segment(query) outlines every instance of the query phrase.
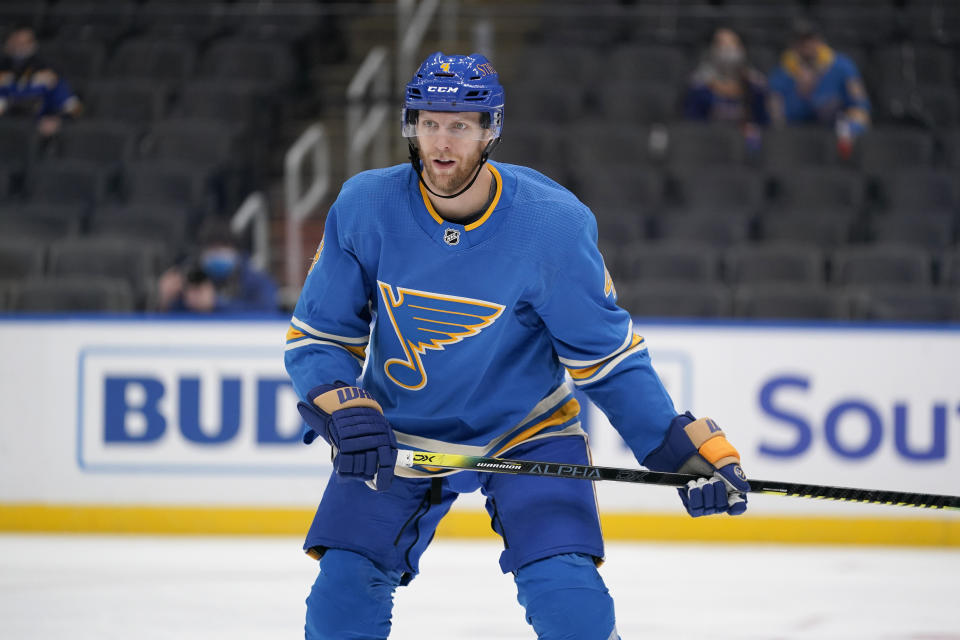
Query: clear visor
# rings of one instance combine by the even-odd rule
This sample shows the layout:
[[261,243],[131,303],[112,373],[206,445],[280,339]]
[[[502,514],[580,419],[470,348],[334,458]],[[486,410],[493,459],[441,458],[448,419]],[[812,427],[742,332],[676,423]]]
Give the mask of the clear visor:
[[402,129],[402,135],[407,138],[444,136],[466,140],[487,141],[494,138],[494,131],[489,128],[481,127],[476,119],[477,113],[462,114],[458,113],[442,113],[420,111],[416,124],[404,122]]

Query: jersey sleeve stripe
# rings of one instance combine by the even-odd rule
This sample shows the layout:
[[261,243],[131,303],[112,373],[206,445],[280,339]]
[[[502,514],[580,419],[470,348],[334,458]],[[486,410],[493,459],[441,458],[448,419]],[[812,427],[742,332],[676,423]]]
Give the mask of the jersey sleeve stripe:
[[365,356],[365,347],[341,345],[335,342],[310,338],[307,338],[288,343],[285,347],[285,351],[288,351],[310,345],[318,345],[335,347],[347,351],[350,355],[356,359],[361,366],[364,364]]
[[296,317],[292,317],[291,322],[292,325],[303,332],[316,338],[326,339],[346,344],[357,345],[366,345],[369,341],[369,336],[367,335],[360,337],[348,337],[322,332],[312,327]]
[[569,369],[572,368],[586,368],[603,363],[614,357],[626,349],[631,348],[634,344],[633,342],[635,335],[633,331],[632,319],[629,324],[626,337],[619,347],[612,352],[600,358],[592,360],[577,360],[559,357],[559,362]]
[[626,351],[622,351],[590,367],[578,368],[574,368],[568,367],[567,370],[574,382],[588,379],[594,376],[607,364],[612,360],[626,352],[636,348],[640,344],[644,343],[644,339],[641,336],[634,334],[630,343]]
[[[643,338],[637,336],[639,339],[631,348],[610,360],[602,366],[593,368],[592,372],[587,376],[578,378],[574,377],[573,381],[576,386],[583,386],[597,382],[604,378],[618,366],[622,362],[635,353],[645,351],[647,347]],[[572,378],[574,372],[570,372]]]

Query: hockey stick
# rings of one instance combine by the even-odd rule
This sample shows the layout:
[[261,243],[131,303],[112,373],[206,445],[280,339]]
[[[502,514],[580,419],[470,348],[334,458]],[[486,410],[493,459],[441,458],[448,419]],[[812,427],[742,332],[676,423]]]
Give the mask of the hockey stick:
[[[406,450],[398,451],[397,466],[410,468],[416,466],[498,473],[571,478],[595,481],[606,480],[678,487],[682,487],[699,476],[637,469],[616,468],[586,465],[550,463],[489,457]],[[960,509],[960,496],[939,495],[806,484],[757,480],[749,480],[751,492],[776,495],[843,501],[847,501],[940,509]]]

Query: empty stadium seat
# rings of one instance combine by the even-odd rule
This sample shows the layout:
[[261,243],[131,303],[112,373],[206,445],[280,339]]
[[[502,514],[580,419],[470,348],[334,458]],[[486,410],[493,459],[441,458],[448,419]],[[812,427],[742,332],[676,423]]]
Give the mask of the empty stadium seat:
[[932,166],[934,157],[933,137],[923,130],[899,128],[897,129],[880,129],[868,130],[857,141],[855,154],[859,165],[866,173],[875,174],[888,170],[909,168],[913,169]]
[[682,49],[669,45],[628,43],[615,48],[604,61],[604,66],[608,69],[611,76],[620,80],[628,80],[632,82],[651,82],[676,86],[679,79],[685,78],[690,70],[690,65]]
[[866,285],[889,285],[912,286],[922,288],[930,286],[932,282],[932,262],[930,254],[919,248],[897,245],[876,245],[865,247],[851,247],[839,250],[833,254],[832,263],[833,282],[839,285],[851,286]]
[[153,38],[174,39],[181,39],[201,43],[211,39],[224,32],[227,7],[224,2],[197,2],[193,0],[147,0],[138,8],[136,21],[137,27]]
[[9,310],[24,312],[67,312],[71,311],[86,312],[128,312],[134,310],[134,299],[128,282],[121,278],[107,277],[72,276],[64,277],[29,279],[14,285],[11,290],[8,305]]
[[955,243],[956,216],[948,212],[917,212],[901,211],[896,213],[878,216],[871,222],[873,239],[883,244],[904,244],[932,250],[947,248]]
[[822,250],[813,245],[781,243],[770,243],[761,245],[733,247],[725,252],[723,259],[725,279],[732,284],[791,283],[822,284],[825,280],[825,257]]
[[124,192],[128,202],[165,206],[170,205],[205,208],[208,204],[207,200],[208,175],[194,167],[175,161],[132,162],[124,170]]
[[137,132],[136,127],[120,122],[113,122],[105,120],[83,120],[67,123],[50,146],[58,158],[91,162],[107,170],[118,171],[124,163],[132,160],[136,154]]
[[799,168],[794,170],[777,173],[773,177],[775,188],[775,198],[770,208],[779,211],[839,211],[854,212],[859,211],[863,203],[865,192],[864,180],[858,172],[834,168]]
[[819,126],[803,127],[799,125],[780,128],[772,128],[764,133],[762,147],[763,164],[772,171],[781,171],[801,166],[818,167],[837,163],[836,140],[832,131]]
[[124,204],[97,208],[91,217],[89,226],[90,234],[94,236],[108,236],[131,237],[143,240],[163,243],[166,253],[169,257],[186,244],[189,213],[185,207],[166,207],[147,204]]
[[293,55],[288,46],[280,43],[262,41],[258,42],[242,38],[221,40],[212,44],[200,61],[200,72],[201,76],[223,80],[241,80],[262,82],[264,86],[279,89],[289,88],[295,77],[296,65]]
[[889,212],[917,215],[931,213],[952,214],[957,211],[960,204],[960,184],[955,173],[946,170],[910,169],[903,168],[897,171],[891,171],[884,174],[876,181],[876,187],[882,208]]
[[[12,176],[18,176],[25,172],[33,158],[36,150],[36,139],[33,129],[32,123],[25,119],[13,118],[0,118],[0,166]],[[5,193],[0,186],[0,194]]]
[[634,282],[648,280],[690,282],[696,283],[714,281],[717,276],[718,259],[716,251],[708,246],[699,246],[686,243],[667,243],[664,242],[636,248],[628,253],[624,252],[618,256],[616,264],[617,281]]
[[0,206],[0,233],[3,237],[20,238],[30,241],[37,240],[46,242],[78,234],[82,226],[88,207],[75,203],[21,202],[19,203],[8,203]]
[[210,79],[199,81],[190,81],[181,87],[176,105],[173,111],[177,117],[202,120],[217,120],[235,125],[251,125],[267,134],[276,124],[276,98],[266,95],[258,83],[242,82],[223,82]]
[[670,241],[681,241],[712,246],[718,248],[723,248],[742,243],[748,239],[752,220],[750,216],[742,213],[719,211],[705,211],[686,213],[670,212],[656,217],[651,221],[652,235]]
[[196,64],[196,50],[190,41],[137,38],[122,42],[108,61],[107,73],[112,76],[137,79],[148,79],[161,82],[180,83],[187,79],[194,71]]
[[674,197],[670,207],[688,213],[717,213],[750,216],[757,214],[763,205],[764,195],[764,185],[762,177],[750,169],[739,167],[692,167],[674,171],[670,178],[671,191]]
[[571,186],[575,194],[599,217],[627,212],[632,216],[647,216],[659,210],[663,199],[663,176],[658,170],[627,164],[608,165],[599,167],[587,162],[576,168]]
[[128,0],[71,0],[64,2],[49,3],[44,14],[42,32],[47,33],[54,33],[57,38],[67,41],[92,40],[108,43],[115,42],[131,31],[137,4]]
[[27,180],[27,190],[32,201],[70,204],[89,207],[102,200],[109,191],[111,178],[110,171],[95,162],[71,159],[60,160],[47,159],[32,168]]
[[857,218],[855,212],[833,210],[823,211],[816,209],[809,210],[772,211],[761,217],[759,224],[761,237],[768,242],[793,243],[803,243],[810,244],[823,248],[831,248],[847,243],[851,238],[854,225]]
[[734,291],[734,314],[739,317],[762,319],[841,319],[847,317],[848,312],[842,297],[819,285],[803,284],[764,283],[760,284],[741,285]]
[[618,304],[635,316],[648,317],[717,317],[728,315],[730,310],[730,295],[724,286],[715,284],[679,284],[675,281],[648,281],[627,283],[617,282]]
[[667,162],[674,166],[716,165],[727,166],[741,164],[745,157],[745,143],[742,135],[736,127],[722,125],[687,122],[671,124],[668,129]]
[[42,275],[43,271],[46,247],[44,243],[30,238],[3,234],[0,238],[0,280],[13,280]]
[[87,117],[104,120],[115,121],[141,126],[159,119],[165,115],[168,105],[170,89],[165,84],[136,79],[124,80],[101,80],[88,85],[84,103]]
[[236,146],[239,137],[237,128],[229,124],[212,120],[168,119],[153,125],[145,141],[144,147],[149,147],[150,155],[160,160],[173,161],[200,167],[213,167],[223,165],[239,156]]
[[72,89],[82,95],[83,89],[93,80],[97,79],[103,71],[107,54],[106,45],[97,41],[73,40],[65,38],[57,38],[50,40],[44,40],[39,46],[42,56],[69,84]]
[[612,122],[629,122],[642,124],[661,123],[676,119],[679,109],[679,94],[674,84],[666,84],[657,82],[611,81],[601,83],[597,96],[600,114]]
[[960,296],[955,292],[931,290],[921,290],[908,286],[874,286],[856,291],[852,296],[853,318],[865,320],[943,322],[960,320]]
[[126,279],[135,297],[135,304],[140,308],[144,307],[156,278],[161,251],[155,242],[139,241],[129,238],[80,237],[58,241],[50,245],[48,273],[53,276],[75,276],[114,277]]

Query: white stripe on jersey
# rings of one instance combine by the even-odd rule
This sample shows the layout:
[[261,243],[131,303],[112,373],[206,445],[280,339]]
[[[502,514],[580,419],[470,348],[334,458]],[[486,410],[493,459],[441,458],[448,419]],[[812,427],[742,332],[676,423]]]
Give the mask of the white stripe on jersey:
[[294,316],[291,319],[291,323],[298,328],[307,333],[318,338],[323,338],[353,345],[366,345],[369,341],[369,336],[357,337],[345,337],[326,333],[316,330]]
[[576,360],[559,357],[559,360],[565,367],[578,369],[585,368],[599,364],[613,357],[625,349],[631,344],[633,337],[633,324],[631,319],[628,326],[627,336],[622,344],[612,352],[600,358],[592,360]]

